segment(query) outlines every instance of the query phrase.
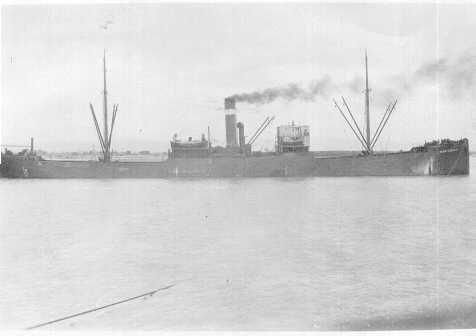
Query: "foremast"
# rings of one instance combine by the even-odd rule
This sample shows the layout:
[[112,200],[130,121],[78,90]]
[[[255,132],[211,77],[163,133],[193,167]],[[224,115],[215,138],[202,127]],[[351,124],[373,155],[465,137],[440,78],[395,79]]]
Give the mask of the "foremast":
[[113,130],[117,112],[118,108],[118,104],[113,104],[113,112],[111,124],[111,128],[109,131],[108,124],[108,111],[107,94],[106,65],[106,52],[104,49],[103,62],[103,132],[101,132],[94,110],[93,106],[90,102],[90,107],[92,115],[102,152],[102,162],[110,162],[111,158],[111,143]]
[[367,50],[365,50],[365,86],[366,84],[365,91],[365,108],[366,130],[366,143],[368,152],[371,153],[372,151],[371,143],[370,138],[370,122],[369,101],[369,90],[370,92],[368,85],[368,65],[367,54]]
[[107,94],[106,73],[106,56],[105,51],[104,49],[103,60],[103,111],[104,137],[106,146],[104,154],[104,161],[110,161],[110,147],[108,134],[109,132],[108,128],[107,99]]

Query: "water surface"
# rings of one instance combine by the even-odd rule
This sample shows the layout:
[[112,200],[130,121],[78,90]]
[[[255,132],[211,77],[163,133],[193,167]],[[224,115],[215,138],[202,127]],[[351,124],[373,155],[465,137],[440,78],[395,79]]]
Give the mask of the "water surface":
[[[49,328],[207,330],[307,330],[432,327],[454,315],[445,326],[460,327],[476,326],[471,320],[476,302],[476,174],[468,177],[432,177],[264,179],[116,180],[20,180],[0,179],[0,325],[4,328],[22,328],[103,305],[172,284],[176,286],[146,299],[137,300],[49,326]],[[474,171],[476,160],[472,156],[471,164]]]

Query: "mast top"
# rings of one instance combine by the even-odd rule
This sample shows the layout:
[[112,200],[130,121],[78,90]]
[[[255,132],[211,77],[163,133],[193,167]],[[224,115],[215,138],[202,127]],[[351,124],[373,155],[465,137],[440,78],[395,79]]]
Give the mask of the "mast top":
[[365,49],[365,86],[366,84],[365,91],[365,106],[366,128],[366,143],[368,152],[370,153],[372,152],[371,143],[370,136],[371,138],[370,132],[370,128],[369,97],[368,76],[368,64],[367,53],[367,49]]
[[103,65],[104,81],[104,91],[106,91],[106,49],[104,49],[103,54]]
[[368,64],[367,49],[365,49],[365,71],[366,87],[366,92],[370,91],[368,85]]

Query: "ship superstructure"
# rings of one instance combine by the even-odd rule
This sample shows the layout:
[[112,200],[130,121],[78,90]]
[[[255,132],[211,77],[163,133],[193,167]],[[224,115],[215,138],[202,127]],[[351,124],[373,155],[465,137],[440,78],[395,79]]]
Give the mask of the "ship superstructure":
[[306,125],[296,125],[293,121],[290,125],[282,125],[277,127],[276,142],[276,152],[280,153],[293,152],[308,152],[310,145],[310,127]]

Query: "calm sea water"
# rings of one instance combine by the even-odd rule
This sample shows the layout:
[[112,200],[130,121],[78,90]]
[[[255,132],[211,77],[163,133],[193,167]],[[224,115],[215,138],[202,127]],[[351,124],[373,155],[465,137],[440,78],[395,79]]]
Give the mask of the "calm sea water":
[[[48,328],[206,330],[318,330],[360,327],[369,321],[401,319],[472,309],[476,302],[476,173],[466,177],[256,179],[200,180],[0,180],[0,325],[4,328],[23,328],[103,305],[172,284],[176,285],[149,298],[137,300],[52,325]],[[471,157],[473,172],[476,168],[476,157]]]

